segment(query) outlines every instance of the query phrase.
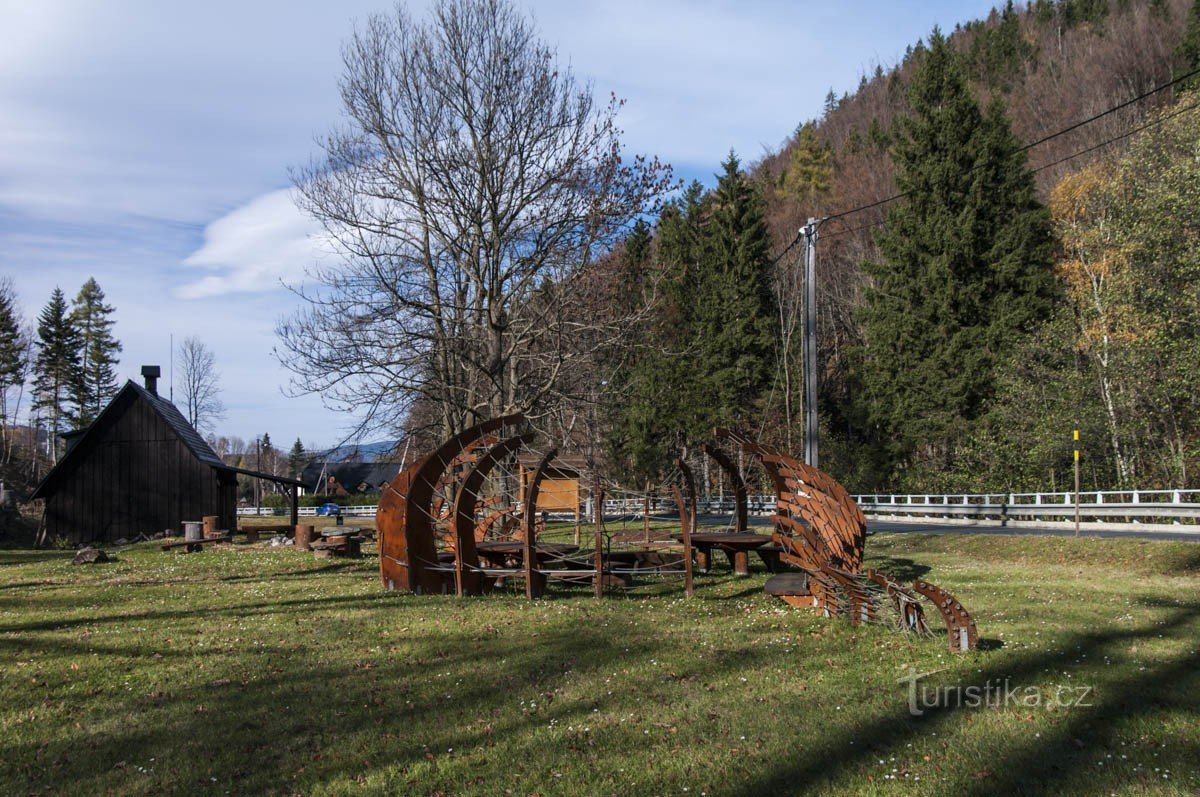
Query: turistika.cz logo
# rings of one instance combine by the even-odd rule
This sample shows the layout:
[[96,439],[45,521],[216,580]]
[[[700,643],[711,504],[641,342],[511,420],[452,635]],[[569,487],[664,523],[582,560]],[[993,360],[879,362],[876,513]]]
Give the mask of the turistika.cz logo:
[[931,710],[974,708],[1040,708],[1059,709],[1088,707],[1095,688],[1085,685],[1055,685],[1044,687],[1014,685],[1009,678],[964,686],[937,686],[920,682],[943,670],[920,673],[913,672],[897,681],[908,686],[907,692],[909,713],[916,718]]

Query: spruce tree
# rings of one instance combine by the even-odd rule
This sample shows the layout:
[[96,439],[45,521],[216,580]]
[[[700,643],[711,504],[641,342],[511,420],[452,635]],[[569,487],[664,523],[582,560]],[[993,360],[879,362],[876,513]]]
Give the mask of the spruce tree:
[[118,390],[115,368],[122,346],[112,335],[114,306],[105,304],[105,294],[94,278],[89,278],[73,301],[71,319],[80,336],[81,375],[74,398],[77,419],[81,427],[91,423]]
[[696,349],[693,373],[697,384],[703,387],[689,432],[700,440],[707,437],[713,424],[736,425],[747,421],[759,411],[754,404],[768,389],[775,362],[777,330],[777,309],[771,285],[769,240],[761,197],[742,172],[737,157],[731,152],[725,163],[717,185],[709,197],[710,210],[703,229],[695,283],[694,318],[691,331]]
[[7,464],[12,452],[9,430],[14,423],[17,410],[10,394],[24,384],[28,362],[28,341],[22,326],[14,288],[10,278],[0,278],[0,450],[0,465]]
[[40,413],[45,420],[49,438],[48,445],[52,460],[56,462],[59,449],[59,434],[69,429],[76,419],[71,411],[72,398],[79,394],[81,378],[81,337],[72,320],[64,294],[56,287],[51,298],[40,314],[37,329],[37,352],[33,367],[34,379],[34,411]]
[[682,442],[680,432],[695,415],[697,396],[694,376],[688,362],[694,307],[694,281],[700,242],[700,228],[704,190],[700,183],[694,181],[680,198],[663,209],[652,240],[647,243],[636,228],[623,253],[622,273],[644,273],[655,281],[655,290],[650,314],[639,331],[640,344],[627,353],[622,366],[615,372],[613,391],[618,397],[608,424],[608,452],[632,481],[652,480],[670,468]]
[[24,382],[25,374],[27,340],[21,326],[20,314],[16,304],[16,296],[10,279],[4,277],[0,282],[0,389],[6,396],[8,390]]
[[288,475],[292,478],[299,478],[307,462],[308,456],[299,438],[297,438],[290,451],[287,459],[288,469]]
[[863,316],[866,338],[861,374],[864,411],[897,466],[920,459],[945,468],[955,444],[984,410],[995,388],[995,370],[1021,334],[1029,332],[1051,309],[1056,290],[1051,267],[1051,242],[1048,213],[1036,202],[1033,177],[997,103],[984,115],[971,95],[959,59],[937,29],[918,61],[909,92],[912,115],[899,121],[893,156],[902,197],[892,208],[878,238],[882,262],[864,264],[875,285],[867,293]]

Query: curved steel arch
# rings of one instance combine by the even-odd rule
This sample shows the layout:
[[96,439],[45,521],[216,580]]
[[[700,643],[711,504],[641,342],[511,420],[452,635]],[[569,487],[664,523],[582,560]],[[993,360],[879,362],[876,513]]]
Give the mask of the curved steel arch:
[[376,514],[379,546],[381,578],[386,588],[417,592],[440,592],[446,583],[441,573],[429,567],[436,559],[432,502],[439,478],[457,457],[474,441],[506,426],[520,424],[525,420],[523,415],[515,414],[489,420],[459,432],[394,479],[384,491]]
[[731,481],[735,499],[735,532],[745,532],[748,528],[748,506],[747,491],[745,483],[735,464],[724,452],[708,443],[703,443],[702,448],[706,455],[713,459]]
[[[474,535],[476,506],[479,501],[478,493],[491,470],[504,459],[532,440],[534,436],[531,431],[502,440],[490,448],[478,459],[461,484],[456,498],[452,515],[451,528],[455,544],[455,577],[457,594],[480,594],[482,583],[478,571],[478,557],[476,552]],[[471,568],[464,574],[464,564]]]

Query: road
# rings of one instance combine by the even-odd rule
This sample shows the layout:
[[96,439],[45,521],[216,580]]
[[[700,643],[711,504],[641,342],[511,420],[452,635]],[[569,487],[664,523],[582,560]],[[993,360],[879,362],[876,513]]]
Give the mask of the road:
[[[974,534],[991,534],[1029,536],[1074,536],[1073,528],[977,526],[939,523],[935,520],[926,520],[907,522],[868,520],[868,533]],[[1200,542],[1200,532],[1184,533],[1145,530],[1141,532],[1132,526],[1129,530],[1084,530],[1080,532],[1080,537],[1121,538],[1132,538],[1171,541]],[[717,526],[729,521],[728,515],[699,515],[698,521],[700,526]],[[755,527],[765,527],[771,524],[766,516],[750,515],[749,524]]]

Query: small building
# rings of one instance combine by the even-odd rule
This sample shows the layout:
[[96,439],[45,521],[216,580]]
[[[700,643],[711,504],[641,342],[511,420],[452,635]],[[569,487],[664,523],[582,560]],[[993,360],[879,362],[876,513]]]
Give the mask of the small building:
[[236,530],[236,475],[240,473],[285,484],[291,488],[294,524],[298,481],[227,466],[171,402],[157,394],[158,365],[143,367],[144,387],[128,380],[90,426],[67,435],[69,448],[31,496],[45,501],[43,538],[79,543],[116,541],[167,530],[178,533],[184,521],[198,521],[205,516],[217,516],[218,528]]

